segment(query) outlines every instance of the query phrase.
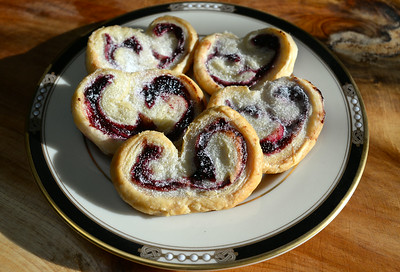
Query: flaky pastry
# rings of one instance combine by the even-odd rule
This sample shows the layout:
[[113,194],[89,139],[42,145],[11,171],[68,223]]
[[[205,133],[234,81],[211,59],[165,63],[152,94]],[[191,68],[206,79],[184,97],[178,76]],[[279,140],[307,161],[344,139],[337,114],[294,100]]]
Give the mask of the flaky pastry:
[[208,107],[213,107],[219,105],[227,105],[234,109],[243,115],[255,129],[260,139],[260,143],[264,156],[263,169],[264,173],[279,173],[285,171],[299,163],[309,152],[315,144],[323,127],[325,116],[324,104],[321,92],[312,84],[309,81],[291,76],[293,77],[285,77],[272,81],[265,82],[264,85],[252,90],[245,86],[233,86],[222,89],[211,96]]
[[131,72],[139,71],[147,69],[166,69],[173,70],[177,72],[184,73],[189,69],[192,63],[194,49],[198,40],[198,35],[194,28],[186,21],[180,18],[172,16],[163,16],[156,19],[150,24],[145,32],[142,29],[116,25],[101,28],[93,32],[89,38],[86,53],[86,67],[89,73],[93,72],[100,68],[111,68]]
[[261,181],[262,175],[262,153],[259,143],[259,139],[254,130],[240,114],[226,106],[219,106],[205,111],[190,125],[183,139],[183,146],[180,154],[172,142],[161,133],[152,131],[146,131],[139,134],[126,141],[114,155],[111,165],[111,178],[122,199],[134,208],[144,213],[165,216],[226,209],[234,207],[249,196]]
[[247,86],[251,88],[261,84],[267,80],[273,80],[280,77],[292,75],[298,49],[292,37],[287,33],[281,30],[274,28],[266,28],[248,33],[245,37],[240,38],[233,34],[228,32],[211,34],[202,39],[199,43],[195,52],[193,68],[196,80],[202,89],[209,94],[211,94],[223,87],[232,86]]
[[193,80],[183,74],[168,70],[156,69],[130,73],[112,69],[100,69],[84,78],[78,86],[72,98],[72,114],[76,125],[82,133],[100,148],[106,154],[113,154],[122,142],[142,131],[151,129],[162,132],[173,141],[178,143],[188,126],[205,107],[206,102],[202,91]]

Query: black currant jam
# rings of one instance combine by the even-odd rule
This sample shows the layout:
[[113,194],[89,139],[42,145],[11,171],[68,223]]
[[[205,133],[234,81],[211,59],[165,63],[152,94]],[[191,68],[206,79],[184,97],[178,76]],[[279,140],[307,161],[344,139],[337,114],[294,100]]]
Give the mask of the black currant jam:
[[290,120],[278,120],[276,116],[271,116],[273,112],[269,111],[270,118],[279,122],[280,124],[278,128],[271,134],[267,137],[260,140],[261,147],[264,154],[269,155],[273,154],[283,149],[292,142],[292,141],[298,134],[302,128],[306,120],[310,110],[310,103],[308,97],[302,88],[298,84],[293,86],[283,86],[278,88],[273,94],[276,98],[285,100],[295,104],[299,109],[299,113],[294,119]]
[[[110,74],[98,76],[91,85],[85,89],[85,101],[88,117],[91,125],[106,134],[115,139],[127,139],[136,134],[145,130],[157,130],[157,128],[150,118],[139,112],[135,125],[126,125],[114,122],[108,118],[101,108],[100,103],[102,93],[107,86],[112,83],[114,76]],[[163,75],[156,78],[150,83],[145,86],[141,92],[145,97],[145,103],[148,108],[152,107],[157,99],[162,99],[167,100],[169,95],[177,95],[183,97],[186,102],[186,110],[182,116],[167,135],[172,141],[178,140],[195,117],[194,102],[190,100],[188,92],[184,85],[175,77],[168,75]]]
[[[274,67],[277,58],[280,52],[280,43],[279,38],[273,35],[267,34],[261,34],[254,37],[250,40],[253,45],[259,48],[274,52],[273,56],[269,62],[257,69],[253,69],[246,65],[243,66],[241,70],[237,74],[242,74],[248,72],[252,72],[254,75],[246,81],[228,81],[211,74],[210,75],[215,82],[220,85],[225,86],[246,86],[250,87],[254,85],[266,74]],[[207,61],[206,66],[213,58],[219,58],[227,60],[229,62],[235,63],[240,62],[242,57],[238,54],[223,54],[219,51],[219,47],[217,46],[212,54],[209,55]]]
[[[132,181],[145,188],[160,191],[171,191],[176,189],[189,187],[193,189],[206,190],[216,190],[221,189],[231,184],[230,179],[220,181],[216,179],[216,170],[210,157],[206,150],[207,145],[213,134],[220,132],[230,133],[236,136],[234,140],[239,142],[239,148],[238,152],[242,155],[238,163],[240,163],[240,171],[236,173],[236,178],[233,182],[240,176],[243,171],[247,161],[247,147],[243,135],[239,132],[223,118],[219,118],[207,127],[198,136],[196,140],[194,157],[196,169],[193,175],[189,177],[184,177],[162,180],[156,180],[151,177],[153,173],[149,166],[151,161],[159,159],[164,148],[144,142],[142,151],[137,158],[131,170]],[[208,185],[203,184],[206,180]]]
[[155,103],[158,98],[166,99],[169,95],[174,95],[181,96],[188,100],[188,96],[187,91],[184,85],[176,78],[170,75],[161,75],[161,76],[154,78],[154,80],[143,88],[141,92],[145,99],[145,104],[147,108],[151,109]]
[[228,100],[225,100],[225,105],[226,105],[238,112],[242,114],[246,114],[251,116],[254,118],[259,118],[263,113],[263,111],[256,105],[248,105],[244,107],[241,108],[237,107]]
[[173,63],[178,56],[184,52],[184,48],[185,40],[184,34],[182,28],[174,24],[168,23],[161,23],[159,24],[158,24],[154,27],[153,32],[158,37],[163,35],[167,33],[172,33],[175,37],[177,40],[177,45],[173,52],[171,56],[166,56],[162,55],[155,51],[153,51],[153,56],[158,60],[159,60],[158,68],[163,69],[167,68],[167,67]]
[[150,128],[154,127],[150,124],[145,124],[139,120],[135,126],[129,125],[125,125],[114,122],[109,119],[103,111],[100,104],[102,93],[107,86],[112,83],[114,76],[109,74],[98,76],[91,85],[87,87],[84,94],[85,96],[85,102],[87,110],[87,114],[90,122],[92,126],[96,128],[113,138],[118,139],[126,139],[139,132],[138,129],[139,128],[143,130],[145,126],[146,127]]
[[163,147],[152,144],[148,144],[144,142],[142,151],[137,158],[136,161],[131,170],[132,181],[141,186],[148,189],[160,191],[169,191],[178,189],[183,188],[188,186],[188,182],[185,178],[180,179],[176,179],[158,180],[152,178],[153,172],[149,165],[152,160],[159,159],[163,151]]
[[216,170],[214,166],[211,158],[206,149],[207,146],[212,136],[216,133],[233,133],[236,140],[240,141],[240,148],[239,153],[243,155],[242,157],[242,161],[238,162],[241,164],[241,172],[236,176],[239,176],[243,170],[247,160],[247,150],[246,144],[243,137],[228,121],[223,118],[219,118],[204,129],[202,133],[199,134],[196,141],[195,150],[195,155],[194,160],[196,166],[196,170],[191,179],[194,187],[203,189],[203,181],[206,180],[214,182],[214,186],[212,186],[212,189],[220,189],[230,184],[230,180],[216,181]]
[[176,123],[174,127],[166,136],[173,141],[178,140],[182,135],[190,123],[194,120],[195,116],[195,107],[194,102],[190,100],[190,96],[188,90],[182,83],[179,79],[171,75],[164,75],[157,77],[150,83],[145,86],[141,92],[145,99],[145,104],[149,109],[153,107],[157,99],[167,100],[169,96],[174,95],[182,97],[186,102],[186,109],[180,120]]
[[236,178],[233,182],[240,176],[247,162],[247,147],[243,135],[237,130],[224,118],[219,118],[209,125],[198,135],[195,146],[195,153],[194,162],[196,166],[196,170],[191,179],[192,186],[201,189],[206,189],[203,184],[204,180],[210,181],[214,183],[210,188],[208,184],[207,189],[211,189],[215,190],[224,188],[226,186],[231,184],[231,180],[222,180],[220,181],[216,179],[216,170],[211,158],[206,149],[211,137],[216,133],[226,133],[234,135],[233,141],[239,142],[239,148],[238,153],[242,156],[238,163],[240,163],[240,171],[236,173]]
[[269,107],[262,109],[257,105],[247,105],[243,107],[238,107],[229,100],[225,100],[225,104],[231,108],[244,115],[250,116],[254,118],[262,118],[262,116],[267,116],[273,122],[278,124],[277,128],[268,136],[260,140],[261,147],[264,154],[267,155],[273,154],[283,149],[292,142],[295,136],[299,133],[307,118],[310,108],[310,104],[309,99],[304,90],[298,85],[292,86],[282,86],[275,90],[273,94],[275,98],[292,102],[299,108],[299,114],[292,120],[281,120],[277,117],[272,108]]
[[115,56],[114,55],[116,50],[120,48],[126,48],[130,49],[138,55],[143,48],[137,39],[133,36],[123,41],[122,43],[118,44],[115,43],[110,35],[106,33],[105,36],[105,40],[104,55],[107,61],[113,65],[113,66],[118,67],[118,65],[115,60]]

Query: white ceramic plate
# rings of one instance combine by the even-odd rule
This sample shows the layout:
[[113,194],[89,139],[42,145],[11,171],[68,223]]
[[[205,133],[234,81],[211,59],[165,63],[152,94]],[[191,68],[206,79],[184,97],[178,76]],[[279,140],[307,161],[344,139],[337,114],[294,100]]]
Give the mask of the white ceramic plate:
[[245,265],[275,257],[301,244],[319,232],[339,213],[354,192],[363,171],[368,151],[368,133],[366,116],[362,99],[351,77],[326,48],[306,33],[287,22],[267,14],[243,7],[216,3],[179,3],[138,10],[109,21],[103,25],[121,24],[145,29],[152,20],[164,14],[174,15],[185,19],[191,23],[200,35],[229,31],[241,37],[252,30],[273,26],[283,29],[294,37],[299,50],[294,72],[296,76],[309,80],[320,89],[325,99],[326,121],[316,146],[298,166],[283,174],[267,176],[250,198],[240,205],[232,209],[221,211],[170,217],[151,217],[135,211],[121,200],[110,181],[109,172],[110,159],[100,153],[94,145],[86,140],[74,125],[70,109],[71,97],[77,85],[87,75],[84,64],[87,35],[76,41],[45,73],[36,93],[30,113],[26,142],[36,180],[53,207],[74,229],[94,243],[107,250],[136,262],[171,269],[219,269]]

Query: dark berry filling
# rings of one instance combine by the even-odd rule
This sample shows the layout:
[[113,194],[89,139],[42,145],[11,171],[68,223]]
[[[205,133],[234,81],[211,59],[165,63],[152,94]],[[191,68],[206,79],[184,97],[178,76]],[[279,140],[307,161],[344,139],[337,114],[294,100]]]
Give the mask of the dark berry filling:
[[146,142],[142,145],[144,146],[142,151],[137,158],[135,163],[131,170],[131,175],[135,183],[149,189],[160,191],[167,191],[174,190],[185,187],[189,186],[188,180],[184,178],[178,179],[157,180],[152,178],[153,173],[148,164],[153,160],[159,159],[163,151],[163,147],[151,144],[147,144]]
[[226,105],[238,112],[242,114],[243,113],[251,116],[255,118],[259,118],[263,113],[263,111],[256,105],[250,105],[240,108],[239,108],[232,104],[229,100],[225,100],[225,105]]
[[[273,35],[267,34],[260,34],[251,39],[251,43],[257,47],[275,52],[270,61],[257,69],[253,69],[246,65],[245,64],[237,74],[242,74],[250,71],[255,75],[249,79],[245,81],[237,81],[239,82],[225,80],[218,77],[210,73],[211,78],[218,84],[224,86],[248,86],[250,87],[254,85],[266,74],[274,67],[277,57],[280,52],[280,43],[279,38]],[[208,66],[208,64],[212,59],[217,58],[225,59],[230,62],[240,62],[241,58],[240,54],[222,54],[219,50],[217,46],[212,54],[209,55],[207,61],[206,65]]]
[[302,88],[298,85],[287,87],[289,86],[283,86],[277,89],[273,94],[276,98],[284,100],[289,101],[297,105],[299,109],[299,113],[295,119],[289,120],[280,120],[280,127],[276,131],[266,138],[262,139],[260,142],[264,154],[272,154],[277,152],[283,149],[290,144],[296,135],[298,135],[306,120],[310,109],[310,103],[308,97]]
[[177,45],[173,52],[171,56],[166,56],[162,55],[155,51],[153,51],[153,56],[160,61],[159,62],[158,68],[163,69],[163,68],[167,68],[178,56],[184,52],[184,45],[185,41],[184,34],[182,28],[174,24],[166,23],[161,23],[159,24],[158,24],[154,27],[153,32],[158,37],[170,32],[174,35],[177,40]]
[[92,126],[96,128],[113,138],[118,139],[126,139],[143,130],[148,128],[149,130],[155,126],[150,122],[146,122],[145,118],[141,119],[139,118],[136,125],[125,125],[114,122],[109,119],[103,111],[100,105],[101,96],[104,89],[110,84],[111,84],[114,76],[109,74],[107,75],[102,75],[96,78],[94,82],[90,86],[86,88],[85,93],[85,102],[87,110],[87,114],[90,122]]
[[203,132],[198,135],[195,147],[195,160],[196,170],[191,179],[194,187],[203,188],[203,181],[207,180],[215,183],[214,184],[211,189],[220,189],[232,183],[228,177],[226,180],[220,181],[216,180],[216,171],[209,153],[207,153],[206,148],[212,136],[216,133],[222,132],[230,135],[233,134],[234,141],[236,141],[239,148],[239,152],[242,156],[240,162],[240,171],[236,175],[236,179],[240,176],[243,170],[247,160],[247,149],[245,141],[242,134],[238,131],[226,120],[222,118],[219,118],[204,129]]
[[299,109],[299,114],[293,120],[281,120],[277,117],[272,108],[269,107],[261,110],[257,105],[251,105],[239,108],[234,105],[229,100],[225,100],[225,104],[235,110],[242,114],[246,114],[251,116],[254,118],[261,118],[262,116],[266,116],[278,125],[274,131],[266,137],[260,140],[261,147],[264,154],[267,155],[273,154],[283,149],[292,142],[292,141],[300,131],[308,115],[310,108],[309,98],[304,91],[299,85],[292,86],[281,86],[272,94],[275,98],[287,101],[296,105]]
[[[194,189],[207,190],[219,190],[232,183],[230,178],[220,181],[216,179],[216,170],[210,157],[206,150],[206,148],[213,134],[220,132],[232,134],[239,150],[241,157],[239,161],[240,165],[239,171],[235,175],[234,183],[243,171],[247,161],[247,149],[245,141],[241,133],[236,130],[231,124],[221,117],[205,128],[203,132],[199,134],[196,140],[195,153],[194,157],[196,169],[193,175],[189,177],[184,177],[162,180],[158,180],[152,179],[152,171],[149,166],[150,161],[159,159],[164,148],[143,142],[143,148],[131,170],[132,181],[145,188],[161,191],[169,191],[187,187]],[[204,182],[208,183],[206,186]]]
[[176,95],[181,96],[188,100],[187,94],[185,91],[185,86],[178,80],[174,77],[170,75],[161,75],[153,80],[151,83],[146,85],[141,92],[144,96],[146,105],[149,109],[152,108],[158,98],[165,100],[168,96],[172,95]]
[[188,126],[193,120],[195,116],[194,102],[190,100],[189,94],[185,86],[176,78],[170,75],[163,75],[154,79],[152,83],[145,86],[141,92],[145,98],[145,105],[149,108],[153,107],[156,100],[160,98],[166,101],[169,96],[174,95],[179,96],[185,99],[186,103],[186,110],[180,119],[175,125],[172,131],[165,135],[173,141],[178,140],[182,135]]
[[[157,130],[156,126],[148,117],[140,112],[135,125],[125,125],[114,122],[107,117],[100,106],[100,102],[103,90],[111,83],[115,76],[108,74],[97,77],[91,85],[86,88],[85,92],[87,112],[88,117],[92,126],[98,129],[104,133],[115,139],[127,139],[140,132],[146,130]],[[183,84],[176,78],[168,75],[163,75],[156,78],[150,83],[145,86],[141,92],[145,97],[146,107],[151,108],[159,97],[167,101],[169,95],[175,95],[182,96],[185,100],[187,104],[186,110],[178,122],[174,126],[174,127],[167,135],[173,142],[180,138],[187,127],[193,120],[195,116],[194,103],[190,98],[187,90]]]
[[115,43],[110,35],[106,33],[105,36],[105,42],[104,55],[107,61],[111,63],[114,67],[118,67],[118,65],[115,60],[115,56],[114,55],[116,50],[120,48],[126,48],[130,49],[137,54],[139,54],[142,49],[143,49],[141,45],[136,38],[136,37],[133,36],[125,40],[120,44]]

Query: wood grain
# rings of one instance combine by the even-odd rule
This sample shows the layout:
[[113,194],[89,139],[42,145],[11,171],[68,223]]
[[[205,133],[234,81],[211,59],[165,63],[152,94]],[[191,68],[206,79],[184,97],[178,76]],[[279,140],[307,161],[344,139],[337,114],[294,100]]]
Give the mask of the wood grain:
[[[396,1],[351,0],[347,1],[323,0],[311,0],[295,1],[285,0],[255,1],[224,1],[261,10],[286,19],[324,42],[343,61],[355,80],[363,97],[369,119],[370,139],[370,150],[364,174],[357,189],[347,205],[332,223],[308,242],[283,255],[267,261],[231,271],[398,271],[400,264],[400,166],[400,98],[399,49],[400,3]],[[36,185],[30,169],[24,145],[25,125],[28,110],[36,85],[45,69],[67,45],[103,21],[136,9],[170,1],[45,1],[0,0],[0,66],[2,87],[0,105],[0,247],[0,271],[163,271],[124,260],[95,246],[73,231],[52,209]]]

